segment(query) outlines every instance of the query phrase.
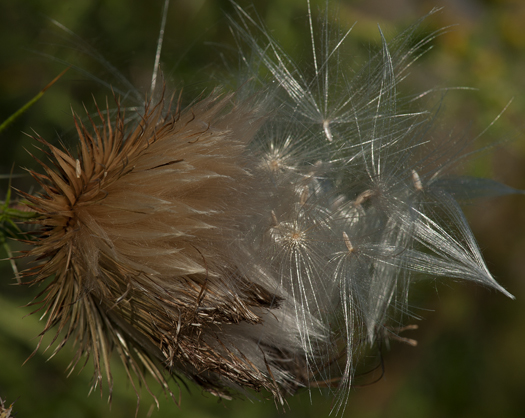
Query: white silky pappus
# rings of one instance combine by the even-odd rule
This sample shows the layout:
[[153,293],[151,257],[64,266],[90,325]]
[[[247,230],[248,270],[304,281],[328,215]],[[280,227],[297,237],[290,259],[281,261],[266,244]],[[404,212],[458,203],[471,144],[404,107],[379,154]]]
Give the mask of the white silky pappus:
[[[388,43],[379,27],[382,46],[357,72],[338,53],[353,28],[343,33],[329,23],[328,1],[324,20],[319,29],[315,28],[311,10],[308,14],[311,46],[311,62],[295,63],[258,20],[239,7],[237,17],[231,20],[239,45],[245,45],[243,59],[257,81],[270,95],[271,108],[279,109],[266,121],[255,142],[260,158],[277,187],[267,208],[261,208],[261,223],[267,224],[271,212],[270,239],[264,239],[261,230],[256,230],[253,240],[259,243],[257,254],[274,264],[282,286],[290,289],[293,296],[302,344],[306,353],[317,350],[317,336],[312,344],[306,313],[312,314],[327,326],[329,340],[336,335],[346,340],[346,361],[340,370],[341,405],[351,383],[355,358],[390,327],[397,328],[410,314],[407,307],[410,282],[416,277],[444,277],[473,281],[495,289],[512,298],[511,294],[496,282],[488,270],[466,219],[456,199],[522,193],[490,180],[451,176],[450,171],[462,159],[468,157],[467,149],[474,140],[449,138],[444,144],[435,143],[431,133],[436,113],[399,95],[396,86],[407,77],[410,65],[429,48],[431,41],[444,30],[418,37],[418,31],[424,19],[439,11],[434,10]],[[311,361],[328,382],[332,380],[331,372],[323,373],[317,359]]]

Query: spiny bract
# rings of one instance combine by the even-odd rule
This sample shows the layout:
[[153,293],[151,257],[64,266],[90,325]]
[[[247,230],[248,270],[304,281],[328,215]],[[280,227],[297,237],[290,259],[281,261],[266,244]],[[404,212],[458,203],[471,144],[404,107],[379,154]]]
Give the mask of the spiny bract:
[[130,376],[144,380],[144,370],[153,375],[169,394],[168,375],[184,375],[212,393],[225,398],[242,389],[268,390],[278,402],[299,389],[325,385],[338,387],[342,405],[351,383],[359,354],[383,335],[387,326],[398,326],[407,309],[408,287],[414,275],[443,276],[479,282],[511,296],[491,277],[456,199],[465,191],[510,193],[514,190],[476,179],[444,177],[445,171],[460,158],[466,145],[452,140],[445,144],[433,144],[429,133],[434,115],[424,109],[407,112],[395,88],[411,63],[436,34],[413,41],[419,22],[382,47],[358,73],[350,74],[338,57],[339,48],[350,31],[330,40],[327,26],[319,43],[310,18],[313,59],[310,69],[295,64],[253,18],[238,7],[238,17],[231,23],[239,42],[247,47],[241,54],[248,76],[236,92],[225,94],[215,92],[185,108],[163,99],[147,102],[139,118],[126,119],[122,111],[99,110],[97,117],[75,118],[79,139],[77,154],[56,147],[39,138],[47,146],[52,166],[41,162],[46,174],[32,173],[42,187],[41,195],[23,195],[38,214],[39,234],[29,255],[40,261],[24,274],[37,283],[52,279],[40,296],[47,319],[44,333],[52,329],[63,336],[57,351],[72,337],[79,348],[73,366],[87,353],[95,364],[95,385],[103,381],[103,369],[111,388],[110,354],[117,351]]

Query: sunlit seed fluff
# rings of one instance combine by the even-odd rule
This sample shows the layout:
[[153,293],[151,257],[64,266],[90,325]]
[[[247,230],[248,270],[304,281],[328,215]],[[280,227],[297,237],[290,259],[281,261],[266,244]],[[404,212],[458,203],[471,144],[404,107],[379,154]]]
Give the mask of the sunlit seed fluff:
[[400,105],[396,87],[412,60],[433,37],[411,43],[416,24],[389,44],[382,36],[382,48],[352,80],[336,54],[348,32],[319,48],[310,15],[313,62],[311,72],[294,63],[258,23],[239,7],[234,29],[253,57],[242,56],[252,80],[260,80],[257,62],[272,75],[258,86],[253,81],[239,88],[239,92],[200,99],[187,109],[172,109],[163,102],[147,103],[139,121],[127,121],[120,112],[101,111],[86,123],[75,117],[80,144],[77,155],[38,139],[48,147],[52,166],[41,163],[46,174],[32,173],[42,187],[41,195],[26,197],[39,215],[40,233],[30,254],[41,262],[25,273],[38,283],[54,276],[41,296],[47,319],[45,331],[66,332],[58,350],[72,337],[79,348],[73,365],[87,352],[93,357],[96,384],[102,380],[102,368],[111,387],[109,353],[117,351],[129,374],[144,380],[143,365],[170,394],[166,373],[182,374],[218,396],[229,397],[233,391],[249,389],[270,391],[278,402],[303,387],[339,386],[338,406],[343,405],[361,353],[406,316],[409,285],[415,273],[471,280],[497,289],[510,296],[490,275],[456,198],[466,190],[479,195],[507,194],[517,191],[478,179],[444,177],[445,170],[463,156],[464,145],[454,141],[439,149],[428,134],[433,120],[425,109],[406,111]]

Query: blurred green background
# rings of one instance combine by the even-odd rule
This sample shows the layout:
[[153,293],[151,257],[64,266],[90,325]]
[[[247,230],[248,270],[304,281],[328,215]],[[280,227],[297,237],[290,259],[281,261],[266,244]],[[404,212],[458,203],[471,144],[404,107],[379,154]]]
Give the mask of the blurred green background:
[[[386,370],[384,379],[372,385],[353,389],[344,417],[525,417],[525,205],[525,196],[513,196],[478,202],[466,210],[489,267],[497,279],[517,298],[516,302],[483,288],[444,280],[415,286],[413,311],[424,318],[418,330],[405,335],[420,341],[416,348],[394,342],[384,354]],[[432,43],[433,48],[412,67],[410,78],[402,86],[406,95],[433,87],[471,87],[477,90],[454,90],[446,94],[440,116],[443,131],[474,136],[485,130],[513,97],[513,102],[494,126],[478,140],[478,146],[499,143],[461,168],[467,173],[492,177],[514,187],[525,189],[525,76],[525,2],[518,0],[464,0],[460,1],[358,0],[337,2],[337,22],[343,29],[358,21],[348,40],[350,52],[344,59],[361,62],[379,40],[378,22],[388,40],[435,6],[445,6],[422,25],[427,32],[456,24]],[[67,66],[51,57],[70,62],[126,93],[126,86],[90,57],[78,53],[83,41],[73,41],[53,25],[50,18],[62,23],[100,53],[140,90],[148,91],[163,1],[131,2],[125,0],[25,1],[7,0],[0,2],[0,120],[9,117]],[[16,400],[17,417],[134,417],[137,398],[115,363],[112,407],[107,404],[107,392],[88,395],[91,376],[89,367],[66,378],[65,370],[72,354],[69,345],[50,361],[41,348],[30,361],[22,365],[36,346],[42,325],[25,305],[38,290],[16,286],[8,261],[1,264],[0,301],[0,395],[8,404]],[[225,15],[233,10],[228,0],[172,0],[169,9],[162,68],[170,85],[190,96],[228,82],[238,67],[234,44]],[[15,162],[14,174],[24,174],[22,167],[36,167],[25,150],[40,153],[26,133],[37,132],[52,143],[72,137],[71,107],[81,112],[83,103],[92,110],[92,93],[101,102],[109,90],[73,68],[0,137],[0,174],[8,174]],[[152,398],[144,389],[138,417],[270,417],[284,414],[273,403],[245,400],[222,402],[190,385],[190,391],[181,389],[181,407],[162,397],[154,385],[151,389],[160,396],[160,410],[152,406]],[[238,1],[245,8],[251,4],[276,37],[298,62],[310,59],[305,0]],[[304,393],[288,400],[287,417],[328,417],[333,400],[316,393]],[[25,191],[35,186],[28,176],[14,179],[15,186]],[[324,1],[312,1],[315,14],[324,7]],[[5,194],[9,183],[2,179],[0,194]],[[440,93],[431,98],[440,103]]]

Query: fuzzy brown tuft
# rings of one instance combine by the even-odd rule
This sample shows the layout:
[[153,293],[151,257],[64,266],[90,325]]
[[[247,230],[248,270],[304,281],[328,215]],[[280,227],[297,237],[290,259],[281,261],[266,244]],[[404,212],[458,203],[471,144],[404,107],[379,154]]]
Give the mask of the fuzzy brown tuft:
[[[41,295],[42,308],[48,318],[43,334],[54,328],[65,335],[56,350],[73,337],[78,348],[72,369],[84,354],[92,355],[95,368],[94,386],[102,383],[104,370],[111,389],[110,354],[116,349],[129,375],[135,374],[143,382],[143,365],[170,394],[163,369],[183,374],[217,396],[230,397],[229,388],[239,386],[256,390],[267,389],[277,398],[302,386],[294,377],[293,382],[277,381],[271,367],[283,368],[282,353],[268,341],[264,364],[256,364],[250,358],[249,336],[243,335],[242,324],[261,325],[268,313],[279,308],[281,298],[261,285],[247,279],[231,260],[239,237],[238,226],[247,206],[246,196],[258,180],[245,168],[249,162],[244,150],[260,124],[260,118],[250,106],[233,106],[230,96],[219,98],[214,96],[203,100],[185,111],[165,112],[163,100],[155,106],[147,106],[139,123],[131,129],[120,109],[113,118],[110,111],[98,111],[99,124],[89,117],[89,128],[75,115],[80,144],[77,157],[38,138],[48,149],[54,168],[39,161],[47,174],[31,173],[43,188],[40,196],[25,195],[30,207],[41,216],[34,222],[40,225],[39,237],[28,255],[42,262],[24,273],[33,285],[54,276]],[[304,361],[288,361],[284,368],[304,367]]]

